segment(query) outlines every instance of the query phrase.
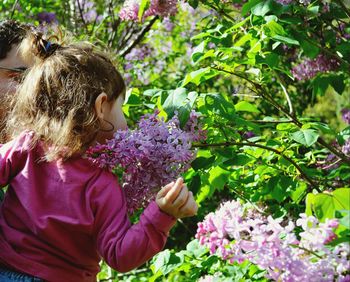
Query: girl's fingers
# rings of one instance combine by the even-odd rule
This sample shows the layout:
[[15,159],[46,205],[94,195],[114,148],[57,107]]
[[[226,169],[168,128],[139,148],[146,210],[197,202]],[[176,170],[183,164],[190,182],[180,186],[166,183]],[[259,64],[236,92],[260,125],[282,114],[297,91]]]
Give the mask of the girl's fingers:
[[164,197],[173,186],[175,182],[173,180],[172,182],[163,187],[158,193],[157,196],[157,198],[161,198]]
[[185,204],[187,204],[186,203],[188,199],[189,194],[188,189],[184,184],[179,194],[175,200],[174,199],[173,205],[175,208],[179,208]]
[[182,178],[178,178],[175,183],[171,188],[166,194],[164,197],[164,200],[169,203],[173,203],[175,199],[176,199],[180,192],[182,188],[183,184],[183,180]]

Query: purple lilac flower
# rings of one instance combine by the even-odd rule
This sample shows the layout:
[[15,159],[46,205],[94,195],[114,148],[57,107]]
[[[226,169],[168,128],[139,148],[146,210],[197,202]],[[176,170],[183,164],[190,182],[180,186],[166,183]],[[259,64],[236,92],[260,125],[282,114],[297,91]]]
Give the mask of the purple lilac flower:
[[143,61],[144,59],[152,54],[152,49],[147,45],[145,44],[140,47],[136,48],[133,48],[125,57],[126,60],[129,61]]
[[188,169],[195,156],[195,151],[191,149],[191,142],[205,139],[205,132],[199,128],[198,121],[198,114],[192,113],[189,120],[185,126],[184,131],[180,128],[178,119],[176,115],[167,122],[157,117],[157,113],[144,116],[139,122],[136,130],[120,130],[116,132],[114,138],[110,140],[104,145],[98,145],[89,149],[87,153],[88,158],[100,166],[112,170],[116,168],[123,169],[122,181],[127,201],[128,212],[132,213],[137,209],[144,207],[155,197],[156,193],[161,187],[174,180],[182,173]]
[[315,217],[303,215],[295,223],[303,229],[299,238],[294,234],[295,224],[291,221],[282,226],[282,219],[274,219],[270,216],[266,217],[257,212],[254,208],[241,205],[239,201],[230,201],[222,204],[218,210],[207,215],[204,220],[198,224],[196,237],[202,245],[207,246],[211,254],[216,254],[231,263],[236,261],[240,263],[247,260],[266,270],[266,277],[276,281],[343,281],[348,270],[350,249],[349,243],[338,244],[334,249],[325,246],[336,237],[333,229],[338,227],[338,219],[327,219],[324,223],[320,223]]
[[350,109],[346,108],[345,108],[341,110],[342,115],[342,119],[348,124],[350,125]]
[[164,18],[162,22],[164,27],[166,31],[171,32],[174,28],[175,24],[173,23],[169,17],[165,17],[167,18]]
[[[177,12],[177,0],[151,0],[150,7],[144,12],[143,18],[148,18],[146,17],[157,15],[163,17],[167,17],[171,15],[175,15]],[[119,13],[119,17],[123,20],[127,20],[138,21],[138,13],[140,5],[140,0],[126,0],[122,8]]]
[[347,139],[345,143],[342,147],[342,151],[344,154],[349,156],[350,154],[350,139]]
[[336,59],[332,58],[330,58],[322,54],[320,54],[317,58],[313,59],[306,59],[301,63],[300,64],[293,67],[292,72],[293,76],[298,80],[308,80],[312,78],[318,74],[319,73],[323,73],[336,70],[340,65],[340,64]]
[[52,12],[41,12],[37,14],[37,18],[38,18],[40,24],[44,23],[49,24],[56,23],[58,22],[56,16],[56,14]]
[[339,29],[342,35],[345,39],[350,39],[350,34],[346,31],[346,27],[347,27],[345,23],[340,23],[339,25]]

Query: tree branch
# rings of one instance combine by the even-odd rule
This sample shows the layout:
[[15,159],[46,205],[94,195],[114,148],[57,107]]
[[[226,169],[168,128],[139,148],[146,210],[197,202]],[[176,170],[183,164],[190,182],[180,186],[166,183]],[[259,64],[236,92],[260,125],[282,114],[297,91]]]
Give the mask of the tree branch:
[[266,150],[271,151],[279,155],[285,159],[289,162],[298,170],[302,177],[304,179],[310,184],[312,188],[316,189],[317,191],[321,193],[322,192],[319,188],[317,184],[308,176],[296,162],[289,157],[284,154],[280,151],[276,149],[263,145],[247,141],[245,142],[228,142],[216,143],[208,144],[204,143],[198,144],[194,144],[193,147],[203,148],[210,147],[214,147],[241,146],[248,146],[261,148]]
[[[289,119],[300,128],[304,125],[296,118],[296,116],[290,114],[289,111],[274,101],[273,97],[263,88],[263,86],[247,78],[243,75],[238,73],[215,67],[212,69],[215,69],[234,75],[243,79],[247,81],[252,84],[255,88],[256,89],[252,89],[252,91],[259,95],[271,104],[277,109],[283,113],[288,117],[291,118]],[[319,144],[328,149],[328,150],[339,158],[343,160],[346,164],[350,165],[350,158],[347,156],[342,152],[338,150],[333,146],[327,143],[323,138],[319,137],[317,141]]]
[[148,24],[148,25],[143,28],[137,38],[124,50],[119,54],[123,57],[127,54],[138,44],[139,44],[147,32],[150,30],[152,26],[156,21],[156,20],[160,17],[156,16],[151,19],[151,20]]

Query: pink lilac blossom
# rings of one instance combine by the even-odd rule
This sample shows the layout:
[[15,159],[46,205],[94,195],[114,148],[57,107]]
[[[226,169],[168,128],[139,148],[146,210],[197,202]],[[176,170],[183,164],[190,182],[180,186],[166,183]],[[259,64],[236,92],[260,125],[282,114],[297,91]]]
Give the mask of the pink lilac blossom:
[[[162,17],[166,17],[177,14],[177,6],[178,0],[151,0],[149,8],[144,12],[143,19],[148,17],[157,15]],[[119,13],[120,18],[125,21],[129,20],[134,21],[139,21],[138,15],[140,4],[140,0],[126,0],[122,8]]]
[[247,260],[266,270],[266,277],[276,281],[343,281],[349,269],[349,256],[350,252],[348,243],[342,243],[332,249],[325,245],[336,237],[333,229],[337,227],[339,222],[335,219],[327,220],[323,223],[319,223],[315,217],[302,214],[296,223],[303,230],[298,238],[294,233],[295,225],[291,220],[286,224],[282,224],[282,219],[274,219],[270,216],[263,216],[253,208],[243,206],[237,201],[230,201],[222,204],[216,212],[208,214],[203,222],[199,223],[196,236],[200,243],[207,246],[211,254],[216,254],[231,263],[236,261],[240,263]]
[[339,68],[340,64],[336,59],[332,58],[330,58],[322,54],[320,54],[314,59],[305,59],[304,61],[297,65],[292,68],[292,73],[294,77],[298,80],[308,80],[314,77],[319,73],[323,73],[336,70]]
[[188,169],[196,154],[191,148],[192,142],[205,139],[205,133],[200,127],[198,121],[198,114],[193,112],[183,130],[180,127],[179,121],[176,115],[167,122],[158,118],[156,113],[142,117],[139,122],[136,130],[120,130],[116,132],[113,139],[109,140],[103,145],[98,145],[89,149],[87,153],[88,158],[100,166],[111,170],[118,169],[123,169],[122,183],[126,196],[128,209],[131,214],[137,209],[144,207],[155,197],[157,191],[163,186],[174,180],[182,173]]

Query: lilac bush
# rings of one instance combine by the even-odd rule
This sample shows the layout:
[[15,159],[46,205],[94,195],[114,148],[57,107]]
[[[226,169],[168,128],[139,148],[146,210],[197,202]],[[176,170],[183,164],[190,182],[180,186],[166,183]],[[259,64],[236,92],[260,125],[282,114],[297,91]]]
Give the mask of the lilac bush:
[[266,270],[266,277],[276,281],[345,281],[349,267],[349,257],[350,251],[348,242],[340,244],[331,249],[327,244],[337,237],[333,230],[338,227],[338,221],[334,219],[327,219],[324,223],[320,223],[315,217],[302,214],[295,224],[303,229],[297,237],[295,233],[296,227],[292,221],[285,221],[261,214],[256,208],[242,206],[240,202],[233,200],[222,204],[218,210],[207,215],[203,222],[199,222],[196,237],[200,243],[208,247],[211,254],[215,253],[223,259],[231,263],[236,261],[240,263],[247,260],[257,265],[262,269]]
[[137,209],[144,207],[155,197],[157,191],[163,186],[176,179],[179,175],[187,170],[194,159],[196,154],[191,148],[192,142],[205,139],[205,133],[200,127],[198,123],[198,115],[192,111],[189,120],[183,129],[180,128],[180,124],[176,115],[168,121],[158,118],[156,113],[142,117],[135,130],[120,130],[116,132],[114,138],[110,140],[104,145],[98,145],[89,149],[87,154],[90,159],[101,167],[111,170],[119,169],[123,170],[122,182],[126,196],[128,209],[131,214]]

